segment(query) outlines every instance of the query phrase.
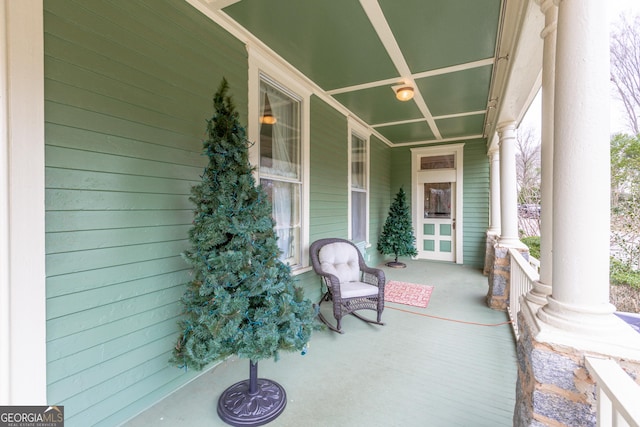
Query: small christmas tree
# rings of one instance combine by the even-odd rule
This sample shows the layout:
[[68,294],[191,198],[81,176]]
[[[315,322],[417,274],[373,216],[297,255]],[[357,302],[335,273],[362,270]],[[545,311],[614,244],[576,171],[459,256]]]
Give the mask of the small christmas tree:
[[377,245],[377,249],[381,254],[386,255],[392,254],[395,255],[395,261],[385,264],[392,267],[401,268],[407,267],[404,263],[398,262],[398,256],[417,256],[417,251],[415,245],[415,238],[412,225],[412,220],[409,207],[406,201],[406,194],[401,187],[390,207],[388,216],[384,225],[383,230]]
[[257,378],[257,362],[262,359],[278,358],[278,351],[304,350],[314,326],[315,311],[310,301],[304,298],[302,289],[295,287],[289,267],[280,261],[272,216],[272,207],[264,190],[256,184],[248,158],[248,142],[231,99],[227,94],[228,84],[224,78],[214,98],[214,113],[207,126],[208,139],[203,144],[209,162],[203,173],[201,183],[193,187],[190,199],[195,205],[193,225],[189,233],[191,249],[182,254],[193,270],[193,277],[182,299],[186,315],[180,323],[182,332],[173,351],[172,363],[178,366],[202,369],[211,362],[233,355],[250,360],[250,379],[233,385],[220,398],[217,411],[223,420],[233,425],[261,425],[278,416],[286,403],[285,391],[276,382]]

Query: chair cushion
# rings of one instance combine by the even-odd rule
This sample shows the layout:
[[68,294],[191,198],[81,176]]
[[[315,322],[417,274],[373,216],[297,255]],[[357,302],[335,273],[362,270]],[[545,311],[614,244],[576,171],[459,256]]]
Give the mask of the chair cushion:
[[369,296],[378,296],[378,287],[358,281],[354,282],[345,282],[340,284],[340,290],[341,298],[349,298]]
[[337,242],[326,245],[321,248],[318,255],[322,270],[327,273],[332,274],[338,277],[341,283],[348,282],[357,282],[360,280],[359,257],[356,248],[346,243]]

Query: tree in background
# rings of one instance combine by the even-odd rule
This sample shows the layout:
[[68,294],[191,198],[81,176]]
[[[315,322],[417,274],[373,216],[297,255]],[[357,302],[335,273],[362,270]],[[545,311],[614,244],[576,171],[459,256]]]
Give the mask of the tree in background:
[[629,269],[634,270],[640,269],[640,135],[633,137],[622,134],[615,134],[611,140],[611,222],[612,252],[618,260]]
[[412,225],[412,220],[410,210],[406,200],[406,194],[401,187],[391,206],[380,237],[377,246],[377,250],[384,255],[395,254],[395,261],[387,263],[388,266],[399,268],[407,267],[404,263],[398,262],[398,256],[417,256],[417,251],[415,245],[415,237]]
[[227,96],[228,84],[224,78],[214,97],[214,115],[208,122],[204,151],[210,160],[202,175],[202,182],[192,188],[190,200],[195,204],[193,225],[189,232],[191,247],[183,256],[193,270],[193,277],[181,299],[186,313],[180,324],[182,332],[173,351],[172,364],[201,369],[210,363],[234,355],[250,360],[250,379],[233,385],[223,393],[218,402],[218,413],[223,420],[235,425],[261,425],[278,416],[287,404],[284,389],[273,381],[257,378],[257,361],[277,357],[280,351],[302,350],[309,340],[313,327],[315,311],[310,301],[303,298],[303,291],[295,286],[288,266],[280,262],[270,204],[264,190],[256,185],[248,158],[248,143],[231,98]]
[[612,136],[611,141],[611,252],[613,256],[611,272],[612,283],[627,284],[637,288],[640,286],[640,116],[640,16],[631,16],[621,15],[612,30],[610,42],[611,66],[611,79],[616,97],[622,102],[626,113],[627,125],[633,135],[617,134]]
[[541,153],[540,140],[531,128],[518,129],[516,141],[516,167],[518,190],[518,202],[519,206],[518,217],[518,226],[521,233],[524,237],[531,236],[539,236],[540,232],[540,213],[539,209],[540,205],[541,163]]
[[640,133],[640,125],[639,121],[640,111],[640,16],[635,16],[629,21],[626,16],[621,15],[611,34],[610,45],[611,64],[610,73],[611,80],[614,86],[616,97],[621,101],[625,108],[628,126],[634,136]]

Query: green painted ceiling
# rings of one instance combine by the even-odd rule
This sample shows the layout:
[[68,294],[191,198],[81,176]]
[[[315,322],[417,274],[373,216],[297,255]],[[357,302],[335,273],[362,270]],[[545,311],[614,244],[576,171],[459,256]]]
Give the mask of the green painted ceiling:
[[[502,6],[502,0],[240,0],[221,10],[268,46],[353,113],[372,127],[391,144],[416,143],[482,137],[484,129]],[[411,101],[399,102],[390,87],[408,81],[417,88],[418,95]]]

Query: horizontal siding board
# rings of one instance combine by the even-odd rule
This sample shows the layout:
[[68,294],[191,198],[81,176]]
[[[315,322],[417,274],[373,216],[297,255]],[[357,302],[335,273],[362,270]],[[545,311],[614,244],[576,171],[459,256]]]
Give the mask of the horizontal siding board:
[[[194,151],[182,148],[163,145],[153,141],[146,141],[120,137],[109,134],[104,134],[73,127],[68,127],[55,124],[47,123],[45,129],[47,140],[47,149],[53,152],[68,153],[74,152],[63,148],[114,155],[122,157],[192,167],[196,165],[206,166],[206,157],[199,151]],[[63,162],[64,158],[58,160]],[[65,165],[62,162],[59,166]]]
[[58,189],[107,191],[118,192],[151,193],[181,195],[189,195],[194,181],[181,180],[134,175],[118,174],[103,172],[53,168],[47,168],[45,172],[49,181],[56,187]]
[[180,210],[175,209],[158,211],[154,210],[124,211],[47,211],[44,219],[47,225],[47,232],[52,233],[73,231],[100,230],[127,228],[165,226],[190,224],[193,219],[193,212],[192,208]]
[[[210,57],[192,51],[189,47],[193,39],[185,39],[171,22],[164,20],[164,28],[152,29],[145,29],[139,21],[129,20],[129,16],[106,2],[96,1],[90,3],[90,8],[83,8],[85,2],[79,2],[77,6],[67,10],[64,16],[49,14],[45,17],[50,25],[52,30],[58,34],[65,34],[67,40],[75,41],[81,33],[83,40],[82,46],[99,46],[99,49],[93,48],[94,53],[110,59],[114,62],[141,69],[154,76],[162,76],[168,84],[190,90],[193,94],[197,94],[202,81],[210,78],[206,67],[212,63]],[[114,17],[108,20],[92,12],[102,7],[107,7]],[[75,63],[91,65],[96,58],[77,58]],[[184,73],[184,64],[194,65],[189,73]],[[229,56],[229,60],[240,59],[244,55]],[[143,15],[152,16],[142,10]],[[154,32],[155,36],[147,33]],[[208,49],[203,45],[202,50]]]
[[119,265],[93,270],[54,276],[50,277],[48,281],[47,298],[52,298],[105,286],[109,286],[123,282],[137,280],[148,277],[180,271],[186,268],[185,261],[177,255],[172,257],[161,259],[139,262],[133,264]]
[[187,135],[193,128],[191,123],[169,112],[165,113],[153,110],[146,107],[126,102],[100,94],[82,89],[52,80],[47,80],[47,99],[60,103],[77,106],[94,113],[116,118],[127,119],[131,117],[136,117],[137,122],[154,128]]
[[[203,119],[207,116],[202,109],[193,118],[187,115],[196,111],[199,107],[209,105],[213,87],[206,91],[191,91],[182,84],[175,84],[183,78],[175,75],[171,78],[159,79],[157,75],[132,68],[129,64],[116,61],[100,52],[90,50],[83,46],[50,35],[47,40],[47,56],[45,56],[45,67],[47,67],[47,87],[55,82],[66,84],[98,94],[102,93],[107,97],[122,101],[137,102],[141,105],[146,105],[156,111],[168,114],[175,109],[175,103],[184,103],[185,107],[183,111],[175,111],[172,116],[193,123],[199,116]],[[48,94],[46,99],[56,101],[55,93]],[[120,54],[114,53],[116,57]]]
[[49,146],[45,149],[45,159],[49,168],[58,168],[105,172],[117,174],[124,174],[185,180],[193,184],[192,180],[197,179],[202,172],[202,166],[183,165],[161,161],[149,160],[127,157],[120,155],[99,153]]
[[185,196],[169,194],[129,193],[102,191],[74,190],[63,190],[54,188],[46,190],[45,201],[46,210],[80,210],[84,209],[93,210],[134,210],[147,209],[162,210],[185,209],[192,207],[191,203]]
[[154,227],[148,227],[102,230],[74,231],[51,234],[47,234],[46,245],[46,250],[48,255],[53,254],[94,249],[124,247],[132,245],[137,245],[145,243],[174,241],[186,239],[190,226],[186,225],[170,225],[172,226]]
[[[48,363],[52,363],[72,356],[86,350],[105,345],[123,338],[133,333],[137,333],[141,331],[146,335],[150,329],[169,320],[175,320],[177,325],[178,316],[182,313],[182,306],[176,301],[170,304],[156,307],[152,310],[148,310],[108,322],[88,330],[76,331],[72,334],[57,338],[47,342]],[[64,377],[64,373],[55,371],[47,375],[53,377]],[[166,330],[169,332],[178,330],[172,327]]]
[[175,304],[174,301],[179,301],[183,293],[184,288],[180,286],[161,290],[109,304],[103,305],[88,311],[87,310],[48,320],[51,325],[56,328],[56,337],[60,338],[81,332],[93,329],[99,326],[106,325],[114,322],[146,311],[153,310],[166,306]]
[[66,378],[71,375],[77,374],[93,367],[97,361],[101,363],[123,355],[132,349],[147,341],[153,341],[167,336],[172,335],[178,330],[176,318],[170,318],[162,322],[137,330],[125,335],[120,336],[113,340],[101,343],[53,361],[48,364],[48,382],[51,384],[62,381]]
[[[47,301],[47,315],[48,319],[54,319],[82,312],[103,306],[128,300],[142,296],[147,296],[159,291],[166,291],[176,287],[176,283],[167,282],[164,277],[152,276],[128,282],[119,283],[106,287],[90,288],[85,291],[75,293],[63,296],[50,298]],[[168,276],[173,279],[182,279],[180,283],[185,283],[188,279],[188,275],[187,270],[179,270]]]
[[[45,116],[47,123],[89,130],[97,133],[138,140],[174,147],[183,147],[199,151],[201,149],[202,133],[183,134],[162,129],[136,122],[130,118],[119,118],[96,113],[76,106],[72,106],[45,100]],[[49,137],[45,133],[45,138]]]
[[[136,297],[143,296],[159,291],[165,291],[174,288],[177,284],[164,281],[161,277],[154,276],[154,277],[114,285],[107,287],[102,287],[72,294],[72,295],[47,299],[47,318],[52,319],[62,317],[110,304],[131,299]],[[175,278],[182,278],[183,283],[188,280],[188,274],[183,271],[179,271],[174,275],[168,277]]]
[[[125,371],[116,371],[117,375],[111,376],[108,380],[96,385],[91,384],[90,378],[83,382],[82,392],[67,398],[65,393],[60,395],[65,403],[65,422],[71,425],[82,426],[95,425],[96,421],[114,412],[113,408],[140,397],[148,387],[157,388],[185,372],[178,369],[167,367],[167,361],[170,357],[170,353],[166,352],[150,358],[149,355],[158,353],[147,353],[147,360],[141,364],[130,364]],[[67,417],[66,407],[75,408],[86,408],[81,411],[75,410],[71,416]],[[51,393],[49,399],[60,401],[59,396]],[[148,349],[155,349],[151,344]],[[85,382],[90,387],[84,386]]]
[[166,242],[157,242],[98,249],[91,249],[72,252],[52,253],[46,255],[46,269],[50,277],[59,275],[108,267],[115,265],[124,265],[156,259],[165,259],[183,251],[188,247],[188,240],[184,239]]
[[[69,405],[81,405],[84,410],[75,414],[69,419],[72,425],[83,426],[91,425],[108,427],[119,424],[129,418],[114,409],[118,407],[127,405],[133,402],[144,402],[143,398],[148,394],[148,390],[163,390],[167,394],[178,388],[182,383],[187,382],[198,374],[191,371],[187,372],[179,369],[167,366],[167,361],[170,355],[166,353],[157,356],[142,365],[133,366],[127,371],[123,372],[116,377],[86,391],[89,398],[69,399]],[[137,413],[136,408],[146,408],[148,404],[144,406],[138,404],[132,409]],[[65,422],[67,412],[65,406]],[[115,393],[110,392],[117,389]]]
[[[145,364],[148,360],[150,354],[166,354],[175,340],[175,336],[165,336],[158,339],[150,340],[146,339],[147,344],[141,345],[135,345],[128,348],[126,353],[117,356],[106,360],[102,360],[93,366],[79,372],[71,373],[63,379],[49,384],[48,392],[53,396],[56,396],[56,401],[65,400],[72,400],[73,396],[77,395],[84,390],[93,388],[112,379],[111,372],[125,372],[132,366],[137,366]],[[165,360],[165,364],[171,355],[167,354]],[[101,396],[104,398],[109,396]]]

